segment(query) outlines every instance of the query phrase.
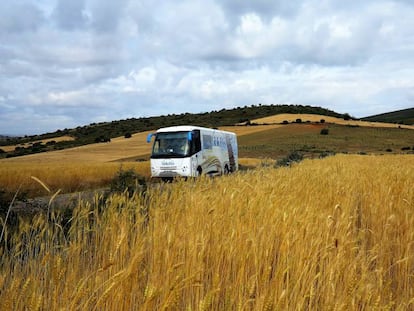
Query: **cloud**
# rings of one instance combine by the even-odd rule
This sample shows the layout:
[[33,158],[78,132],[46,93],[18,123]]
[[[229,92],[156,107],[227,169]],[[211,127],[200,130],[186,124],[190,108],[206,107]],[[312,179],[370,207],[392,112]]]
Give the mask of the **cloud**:
[[291,17],[296,15],[300,11],[303,1],[293,0],[289,1],[277,0],[273,1],[261,0],[254,1],[232,0],[224,0],[220,2],[223,8],[230,21],[236,21],[241,16],[248,14],[255,14],[260,16],[265,19],[271,19],[276,16],[277,17],[285,16],[286,17]]
[[7,2],[2,4],[2,8],[0,11],[0,35],[14,34],[19,33],[35,31],[42,26],[45,21],[42,11],[34,5],[26,1],[22,1],[15,4],[12,4]]
[[95,1],[90,1],[89,12],[91,16],[92,24],[93,29],[99,32],[117,32],[118,28],[120,22],[123,17],[125,7],[128,2],[127,0],[110,1],[106,1],[94,0]]
[[85,0],[73,0],[69,1],[65,0],[58,0],[55,8],[53,14],[57,24],[61,29],[69,31],[79,29],[84,29],[89,22],[88,17],[85,11]]
[[32,133],[55,130],[61,127],[73,127],[98,121],[183,112],[199,112],[255,104],[309,104],[349,113],[359,117],[399,109],[412,107],[414,59],[414,5],[409,1],[398,0],[354,1],[329,0],[317,2],[308,0],[247,1],[237,0],[176,0],[157,2],[149,1],[50,0],[34,1],[23,0],[16,2],[6,1],[0,13],[0,133]]

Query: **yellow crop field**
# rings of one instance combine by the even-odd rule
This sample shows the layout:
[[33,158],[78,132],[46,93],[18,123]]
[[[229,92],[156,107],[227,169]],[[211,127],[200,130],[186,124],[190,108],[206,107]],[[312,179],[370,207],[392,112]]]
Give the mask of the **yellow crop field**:
[[42,162],[38,163],[26,162],[4,162],[0,164],[0,181],[1,189],[10,195],[19,191],[28,197],[42,196],[48,194],[40,183],[36,181],[31,177],[36,178],[46,185],[53,193],[59,190],[63,193],[73,192],[94,189],[107,186],[118,171],[132,169],[139,174],[145,177],[149,177],[149,161],[139,162],[111,162],[107,163],[95,162],[78,162],[52,162],[46,163]]
[[322,115],[308,114],[280,114],[272,116],[266,117],[253,120],[251,122],[259,124],[283,123],[283,121],[294,122],[298,119],[301,119],[303,123],[307,121],[314,122],[320,122],[321,118],[325,120],[325,122],[338,124],[343,125],[359,126],[372,127],[401,128],[414,129],[414,125],[402,125],[390,123],[377,122],[373,122],[353,120],[346,120],[334,117],[326,116]]
[[413,310],[414,304],[414,157],[410,155],[365,156],[359,155],[338,155],[320,160],[305,160],[295,166],[277,169],[266,167],[213,179],[203,177],[195,181],[181,182],[149,188],[146,196],[112,195],[103,205],[81,204],[74,212],[69,224],[62,226],[55,222],[60,216],[54,215],[48,220],[40,215],[28,223],[21,223],[17,230],[6,230],[0,245],[1,258],[0,273],[0,310],[297,310]]
[[[54,193],[59,190],[63,193],[82,191],[103,187],[107,187],[118,171],[132,169],[138,174],[146,178],[150,178],[150,165],[149,161],[133,162],[129,161],[119,162],[92,162],[86,161],[64,162],[44,162],[28,161],[6,161],[0,162],[0,180],[1,190],[5,191],[11,198],[18,190],[26,197],[31,198],[37,196],[48,195],[43,186],[31,177],[35,177],[43,183]],[[240,158],[239,163],[248,168],[254,168],[272,162],[272,160],[249,158]]]

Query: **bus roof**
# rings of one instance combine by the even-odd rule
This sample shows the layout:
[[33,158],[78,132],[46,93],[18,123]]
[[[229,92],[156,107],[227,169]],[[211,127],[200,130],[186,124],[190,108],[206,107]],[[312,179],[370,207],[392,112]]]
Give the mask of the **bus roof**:
[[187,125],[184,125],[180,126],[176,126],[161,128],[156,131],[157,133],[162,132],[174,132],[185,131],[200,130],[211,131],[215,131],[232,134],[235,135],[235,133],[227,131],[224,131],[217,129],[208,128],[195,126]]

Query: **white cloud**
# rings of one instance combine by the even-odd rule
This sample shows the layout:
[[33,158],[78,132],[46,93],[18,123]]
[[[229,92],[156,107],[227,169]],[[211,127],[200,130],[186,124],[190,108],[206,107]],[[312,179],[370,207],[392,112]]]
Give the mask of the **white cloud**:
[[57,24],[61,29],[71,31],[71,30],[82,29],[86,27],[89,22],[88,17],[85,11],[85,0],[74,0],[68,1],[62,0],[58,0],[55,7],[53,12],[53,16]]
[[23,0],[16,2],[7,0],[0,12],[0,133],[37,133],[104,120],[109,121],[116,119],[173,113],[207,111],[261,103],[266,104],[290,103],[315,105],[353,114],[359,117],[413,106],[414,73],[414,6],[411,1],[395,0],[378,0],[356,1],[326,0],[318,2],[307,0],[246,1],[238,0],[194,0],[153,2],[149,0],[134,1],[62,0]]
[[26,32],[31,32],[35,31],[45,23],[45,18],[42,12],[36,5],[32,4],[28,1],[21,1],[16,3],[2,3],[2,8],[0,11],[0,36],[7,34],[18,34]]

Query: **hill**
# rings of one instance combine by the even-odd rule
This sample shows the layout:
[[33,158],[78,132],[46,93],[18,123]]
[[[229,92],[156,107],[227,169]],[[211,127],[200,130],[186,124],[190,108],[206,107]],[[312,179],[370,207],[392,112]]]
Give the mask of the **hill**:
[[267,124],[277,124],[300,123],[307,123],[311,122],[316,123],[329,123],[349,126],[358,127],[370,127],[393,128],[399,128],[414,129],[414,125],[408,125],[391,123],[379,122],[364,121],[345,118],[340,118],[336,117],[313,114],[280,114],[272,116],[256,119],[251,121],[251,124],[256,124],[260,125]]
[[[414,139],[414,130],[401,128],[354,126],[335,124],[309,123],[291,123],[262,131],[239,136],[239,156],[248,158],[255,157],[278,159],[288,156],[291,152],[297,152],[308,158],[322,157],[330,154],[343,153],[358,154],[411,153],[414,149],[413,143]],[[327,131],[325,135],[321,135],[323,129]]]
[[[256,119],[283,113],[287,113],[298,114],[302,113],[311,114],[316,114],[342,118],[348,116],[324,108],[298,105],[258,105],[247,106],[195,114],[186,113],[182,114],[141,118],[134,118],[110,122],[96,123],[71,129],[65,129],[50,133],[39,135],[11,138],[10,137],[5,140],[0,142],[0,157],[11,157],[81,146],[94,143],[107,142],[114,138],[141,132],[154,130],[162,127],[187,124],[209,127],[217,127],[236,124]],[[69,136],[74,138],[70,140],[66,139],[61,140],[56,139],[63,136]],[[14,146],[11,151],[9,147],[7,152],[5,146]],[[32,144],[26,145],[31,142]]]
[[[229,126],[219,127],[219,129],[235,132],[238,137],[240,158],[266,158],[279,159],[285,157],[293,151],[297,151],[308,157],[318,157],[322,155],[337,153],[371,153],[375,154],[388,153],[398,153],[413,152],[414,127],[408,128],[388,127],[372,127],[329,123],[313,122],[305,122],[307,115],[291,115],[291,117],[303,118],[304,122],[300,123],[277,124],[242,126]],[[112,139],[110,143],[97,143],[45,153],[32,154],[21,157],[13,157],[1,160],[3,162],[25,162],[38,164],[42,163],[77,162],[100,163],[120,161],[148,160],[152,145],[146,143],[146,137],[149,131],[133,134],[131,138],[119,137]],[[320,135],[323,129],[328,131],[328,135]]]
[[[210,127],[218,127],[240,125],[285,125],[294,123],[337,124],[354,127],[382,127],[406,129],[414,129],[413,125],[395,124],[394,120],[406,117],[404,122],[408,122],[410,116],[414,113],[414,109],[409,109],[383,114],[392,123],[373,122],[369,120],[379,120],[372,117],[366,118],[362,121],[353,119],[347,114],[340,114],[330,110],[318,107],[294,105],[259,105],[239,107],[233,109],[208,112],[208,113],[172,115],[122,120],[89,125],[72,129],[59,130],[53,133],[48,133],[41,135],[13,138],[9,137],[0,142],[0,158],[7,158],[32,154],[41,153],[43,158],[50,158],[43,152],[63,150],[70,148],[78,148],[85,145],[91,145],[93,150],[92,154],[99,152],[106,159],[110,153],[110,161],[119,160],[120,156],[110,150],[119,143],[126,144],[127,147],[119,147],[123,152],[122,158],[126,159],[149,154],[149,148],[144,146],[138,154],[131,146],[142,140],[138,134],[154,130],[161,127],[188,124]],[[238,126],[233,131],[246,133],[253,130]],[[82,148],[75,151],[85,150],[86,154],[91,150]],[[136,137],[130,141],[124,139],[132,136]],[[106,143],[111,142],[115,143],[108,147]],[[260,131],[264,128],[256,128],[255,131]],[[361,148],[361,152],[365,152],[365,148]],[[85,154],[86,159],[91,156]],[[405,146],[407,142],[402,142]],[[395,150],[395,146],[390,148]],[[80,157],[81,152],[76,158]]]
[[400,110],[392,112],[375,115],[363,118],[361,120],[365,121],[378,122],[397,123],[399,124],[414,125],[414,108],[410,108],[408,109]]

